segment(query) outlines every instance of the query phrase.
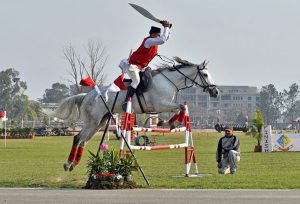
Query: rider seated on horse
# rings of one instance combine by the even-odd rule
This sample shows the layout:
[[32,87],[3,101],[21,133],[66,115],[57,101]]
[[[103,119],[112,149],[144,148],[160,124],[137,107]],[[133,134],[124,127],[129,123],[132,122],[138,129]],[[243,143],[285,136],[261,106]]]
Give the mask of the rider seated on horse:
[[125,101],[122,106],[122,108],[126,113],[126,110],[128,98],[133,96],[140,81],[140,79],[139,72],[144,68],[148,66],[148,65],[151,61],[157,54],[158,50],[158,45],[162,45],[163,44],[168,40],[170,31],[170,25],[171,25],[169,21],[162,21],[162,24],[164,28],[164,29],[161,35],[161,29],[157,27],[152,26],[149,32],[150,35],[143,40],[142,43],[138,49],[129,57],[127,66],[125,66],[125,70],[131,79],[132,81],[131,85],[128,87],[127,94],[125,100]]

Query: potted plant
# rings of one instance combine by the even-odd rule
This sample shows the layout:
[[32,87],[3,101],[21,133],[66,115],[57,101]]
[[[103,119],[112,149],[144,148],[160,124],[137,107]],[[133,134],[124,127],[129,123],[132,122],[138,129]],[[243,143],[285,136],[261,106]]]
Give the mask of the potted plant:
[[138,165],[132,155],[130,154],[131,155],[127,155],[121,158],[120,157],[120,162],[118,167],[118,171],[123,177],[125,182],[126,181],[132,181],[133,179],[132,175],[132,171],[137,171],[138,169]]
[[134,158],[132,155],[127,155],[123,157],[120,157],[117,151],[111,150],[104,150],[100,148],[101,150],[98,155],[94,154],[90,151],[90,156],[87,165],[88,171],[87,171],[89,178],[86,184],[86,188],[93,189],[108,189],[129,188],[136,188],[136,185],[132,178],[132,171],[138,170],[138,167]]
[[262,130],[264,123],[264,119],[259,109],[257,109],[254,113],[250,123],[251,124],[250,127],[249,132],[246,133],[246,135],[250,135],[251,136],[257,140],[257,143],[254,150],[256,152],[261,152],[262,148],[261,144],[262,136]]
[[89,151],[90,155],[88,160],[87,163],[87,169],[88,167],[87,173],[89,178],[92,179],[96,179],[96,177],[99,172],[104,172],[105,168],[105,163],[103,159],[103,158],[100,157],[100,155],[93,154],[91,151]]

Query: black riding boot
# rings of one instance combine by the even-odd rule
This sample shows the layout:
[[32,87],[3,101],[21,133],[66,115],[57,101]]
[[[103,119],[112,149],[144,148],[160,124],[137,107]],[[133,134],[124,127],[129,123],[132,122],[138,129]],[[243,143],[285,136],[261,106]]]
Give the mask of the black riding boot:
[[127,106],[128,98],[133,96],[136,90],[136,89],[131,86],[129,86],[127,92],[126,96],[125,101],[122,105],[122,108],[125,113],[126,111]]

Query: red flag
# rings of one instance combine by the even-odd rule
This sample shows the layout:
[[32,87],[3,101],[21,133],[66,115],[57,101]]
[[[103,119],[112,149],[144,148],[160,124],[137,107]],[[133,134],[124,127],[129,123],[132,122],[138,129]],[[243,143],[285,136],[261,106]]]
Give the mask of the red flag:
[[120,88],[120,90],[126,90],[127,88],[124,83],[123,80],[125,77],[125,73],[122,73],[116,80],[115,78],[114,84]]
[[6,114],[5,115],[5,111],[1,112],[0,113],[0,118],[5,118]]
[[80,85],[84,86],[88,86],[93,87],[97,85],[93,80],[91,77],[87,77],[89,78],[82,79],[80,82]]
[[109,85],[108,89],[107,87],[105,94],[107,98],[108,97],[107,94],[107,93],[112,92],[119,92],[121,90],[126,90],[127,88],[123,81],[123,80],[125,77],[125,73],[123,73],[116,79],[115,79],[113,83]]

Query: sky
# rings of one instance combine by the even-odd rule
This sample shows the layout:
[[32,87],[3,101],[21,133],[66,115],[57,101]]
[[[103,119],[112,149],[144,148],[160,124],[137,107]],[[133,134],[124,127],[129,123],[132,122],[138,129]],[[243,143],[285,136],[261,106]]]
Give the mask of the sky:
[[[21,79],[27,82],[28,88],[25,93],[32,99],[42,98],[46,88],[50,88],[54,82],[68,83],[70,67],[63,54],[63,48],[71,44],[78,52],[84,55],[89,40],[101,42],[105,47],[108,60],[105,67],[106,79],[105,84],[112,82],[120,73],[118,66],[121,59],[127,58],[131,49],[135,49],[140,45],[143,38],[147,36],[149,29],[152,25],[157,26],[160,25],[144,17],[131,8],[127,3],[135,3],[145,8],[159,18],[169,20],[173,23],[170,40],[159,48],[159,53],[169,57],[177,56],[195,63],[200,63],[205,59],[209,61],[208,69],[217,85],[230,85],[253,86],[260,88],[265,85],[272,84],[280,91],[287,89],[293,83],[299,84],[300,72],[300,1],[296,0],[156,0],[133,0],[129,1],[117,0],[0,0],[0,71],[10,68],[14,68],[20,72]],[[155,59],[151,65],[154,69],[160,61]]]

